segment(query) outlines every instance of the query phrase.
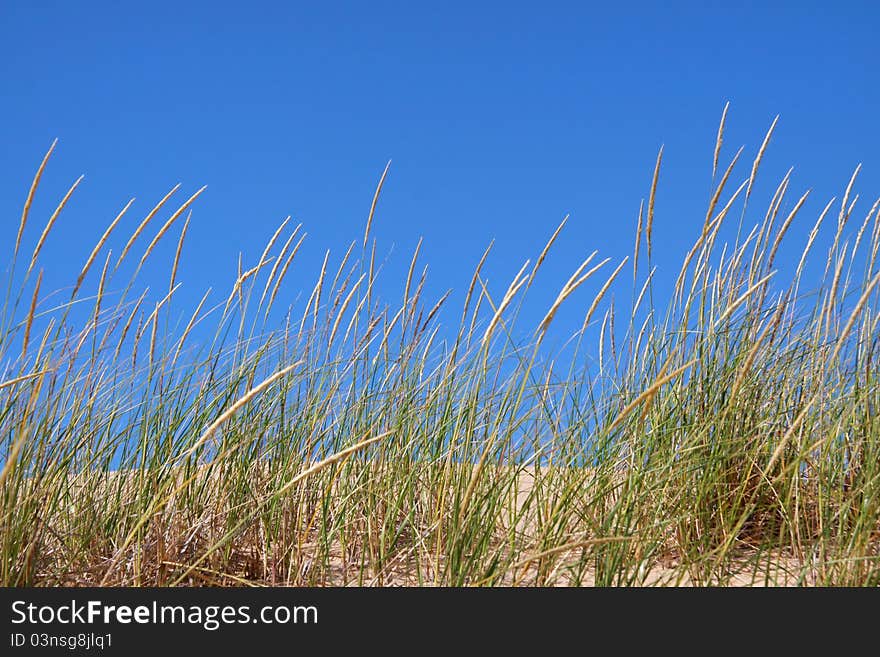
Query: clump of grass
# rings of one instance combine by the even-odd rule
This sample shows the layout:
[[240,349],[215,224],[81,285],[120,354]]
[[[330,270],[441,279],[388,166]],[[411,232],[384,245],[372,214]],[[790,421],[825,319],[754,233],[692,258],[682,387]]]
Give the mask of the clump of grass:
[[[180,231],[166,294],[153,301],[137,289],[143,264],[204,188],[179,205],[155,233],[127,280],[121,278],[130,250],[180,188],[175,186],[135,227],[118,257],[105,246],[133,204],[126,204],[91,250],[66,302],[55,302],[43,291],[39,254],[78,180],[57,205],[30,256],[20,252],[30,209],[54,145],[38,167],[18,226],[0,318],[0,582],[4,585],[326,585],[880,584],[880,386],[878,382],[880,201],[852,231],[855,172],[842,197],[829,250],[819,254],[817,234],[836,202],[829,202],[808,235],[795,273],[782,281],[774,259],[808,197],[787,201],[791,179],[786,174],[759,221],[749,230],[747,208],[775,120],[738,188],[729,182],[743,149],[720,171],[726,106],[712,156],[713,190],[706,215],[666,302],[656,303],[653,234],[662,152],[658,154],[648,200],[639,211],[633,257],[595,261],[595,252],[567,279],[536,327],[522,327],[521,306],[565,222],[505,288],[490,290],[481,273],[492,246],[477,265],[455,328],[441,325],[447,299],[425,299],[425,275],[414,253],[400,303],[386,303],[376,295],[376,243],[369,234],[387,167],[376,189],[364,232],[334,265],[328,253],[303,310],[290,306],[277,326],[269,322],[279,289],[306,235],[280,225],[253,266],[240,262],[232,288],[209,301],[210,290],[178,327],[169,316],[189,215]],[[595,286],[580,329],[556,352],[544,337],[576,288]],[[623,282],[629,265],[633,294],[622,321],[610,290]],[[824,273],[805,290],[804,265],[811,257],[824,262]],[[87,275],[103,261],[96,291],[85,296]],[[742,210],[734,240],[723,240],[737,207]]]

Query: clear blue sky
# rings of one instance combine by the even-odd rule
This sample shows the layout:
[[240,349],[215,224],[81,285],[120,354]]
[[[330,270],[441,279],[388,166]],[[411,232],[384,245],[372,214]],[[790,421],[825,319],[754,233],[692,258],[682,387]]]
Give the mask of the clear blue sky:
[[[666,146],[655,226],[655,246],[661,277],[674,277],[681,258],[698,233],[708,196],[715,133],[724,101],[732,102],[722,161],[745,143],[749,163],[775,115],[781,115],[755,195],[755,219],[788,166],[796,166],[789,205],[809,186],[815,190],[792,234],[794,252],[829,197],[841,194],[856,164],[863,162],[856,216],[861,219],[880,190],[878,7],[873,3],[745,2],[631,3],[542,2],[344,3],[249,2],[41,3],[9,0],[0,4],[0,200],[3,250],[10,251],[22,204],[35,168],[54,137],[60,140],[33,209],[27,244],[32,244],[58,199],[79,174],[87,176],[44,248],[47,289],[68,284],[105,226],[131,195],[138,199],[128,220],[129,229],[177,182],[183,183],[179,202],[205,183],[209,189],[196,204],[181,271],[181,312],[190,308],[207,286],[228,290],[239,250],[252,265],[280,220],[290,214],[310,235],[284,287],[287,301],[314,282],[325,248],[339,256],[363,228],[376,182],[387,160],[394,159],[374,225],[380,255],[394,249],[382,294],[399,298],[410,253],[423,235],[422,261],[430,265],[428,294],[435,299],[448,287],[461,289],[490,238],[497,247],[487,269],[492,287],[500,293],[526,257],[534,258],[561,217],[571,212],[571,221],[543,271],[538,306],[545,308],[573,269],[593,248],[617,260],[631,252],[638,201],[647,194],[657,148]],[[144,282],[163,288],[176,236],[176,228]],[[559,321],[578,323],[595,289],[583,289]],[[111,244],[118,251],[127,234],[121,228]]]

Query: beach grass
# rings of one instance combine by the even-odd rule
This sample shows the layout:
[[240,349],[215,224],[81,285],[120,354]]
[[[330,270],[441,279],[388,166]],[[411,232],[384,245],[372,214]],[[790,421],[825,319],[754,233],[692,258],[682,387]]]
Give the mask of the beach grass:
[[[880,585],[880,362],[878,358],[880,209],[856,214],[855,173],[840,198],[829,200],[818,217],[802,216],[807,194],[791,196],[788,174],[759,210],[755,184],[775,122],[751,162],[722,162],[723,117],[714,150],[711,197],[678,270],[659,285],[654,251],[654,217],[662,151],[626,257],[588,256],[560,289],[549,290],[539,270],[565,232],[562,224],[504,286],[488,286],[484,274],[490,245],[455,310],[447,297],[426,299],[424,269],[415,250],[399,300],[381,298],[372,225],[387,168],[375,192],[365,230],[340,258],[327,255],[297,307],[277,308],[279,292],[306,233],[282,223],[253,265],[240,264],[231,289],[208,293],[178,321],[172,309],[188,216],[202,189],[180,202],[177,186],[140,220],[129,220],[131,202],[109,223],[68,290],[43,290],[41,251],[76,184],[62,197],[33,248],[24,245],[33,200],[52,151],[43,159],[26,197],[9,263],[0,320],[0,584],[5,586],[522,585]],[[179,240],[162,292],[148,291],[140,273],[161,240]],[[592,290],[579,327],[562,341],[549,339],[558,312],[581,287]],[[776,268],[781,246],[801,239],[798,267]],[[526,326],[521,310],[527,296],[547,304],[541,321]],[[119,255],[107,249],[107,240],[132,225]],[[819,276],[804,277],[809,263],[818,263]]]

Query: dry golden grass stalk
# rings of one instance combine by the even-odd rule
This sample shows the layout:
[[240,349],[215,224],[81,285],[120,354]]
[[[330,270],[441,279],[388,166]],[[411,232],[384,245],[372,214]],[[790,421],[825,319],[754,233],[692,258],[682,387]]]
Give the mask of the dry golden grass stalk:
[[797,202],[784,221],[779,230],[771,248],[767,261],[767,268],[771,267],[778,249],[792,221],[797,213],[801,208],[812,191],[808,189]]
[[142,266],[152,251],[163,236],[180,215],[203,193],[207,186],[203,186],[178,208],[178,209],[165,223],[160,229],[145,251],[139,263],[138,268]]
[[[689,266],[694,256],[699,252],[701,253],[698,264],[709,256],[714,239],[724,220],[736,199],[745,188],[748,182],[746,179],[737,189],[722,209],[712,220],[705,224],[701,234],[685,258],[676,281],[674,289],[676,298],[682,298],[684,281]],[[696,284],[697,277],[695,275],[693,284]]]
[[499,321],[502,314],[518,291],[528,280],[528,277],[524,276],[524,272],[530,262],[527,260],[521,268],[509,286],[501,302],[495,312],[484,334],[481,342],[485,346],[488,344],[495,327]]
[[703,230],[703,234],[707,233],[709,224],[714,210],[726,185],[728,179],[740,156],[745,149],[741,146],[732,159],[724,173],[710,201],[705,218]]
[[[338,266],[332,282],[329,288],[330,293],[336,290],[336,295],[334,301],[334,307],[338,304],[347,286],[354,271],[355,267],[351,268],[346,275],[342,278],[345,268],[357,242],[353,240],[349,245]],[[341,285],[337,286],[341,280]]]
[[386,165],[376,189],[372,202],[365,230],[363,241],[363,248],[366,248],[368,238],[375,211],[381,191],[383,185],[391,165],[391,160],[389,160]]
[[[715,328],[719,327],[731,314],[757,290],[763,286],[767,281],[775,275],[775,272],[771,272],[756,282],[749,286],[749,288],[733,301],[727,304],[723,312],[714,323]],[[730,262],[735,266],[736,259]],[[731,287],[731,295],[733,290]]]
[[851,264],[860,245],[868,225],[876,210],[880,210],[880,197],[874,203],[862,223],[857,233],[853,248],[851,260]]
[[[325,256],[318,279],[304,311],[303,322],[308,313],[310,304],[313,304],[313,327],[317,325],[318,314],[322,290],[323,282],[326,274],[328,261],[329,260],[330,250],[328,249],[325,254]],[[302,332],[302,322],[299,330]]]
[[[54,335],[54,331],[56,324],[56,318],[51,317],[45,329],[36,355],[35,356],[34,363],[36,364],[40,362],[47,344],[50,336]],[[45,371],[51,371],[55,368],[51,368]]]
[[714,179],[717,171],[717,167],[720,153],[722,147],[725,122],[730,103],[727,101],[723,109],[721,118],[718,129],[716,141],[713,158],[712,178]]
[[585,318],[581,328],[581,332],[585,331],[593,314],[607,291],[628,260],[628,255],[621,262],[615,270],[609,277],[594,299],[585,316]]
[[825,331],[827,335],[830,331],[832,313],[836,303],[839,284],[843,269],[844,264],[846,257],[848,245],[844,244],[843,249],[838,259],[835,269],[831,287],[827,297],[827,302],[825,308]]
[[[0,472],[0,487],[1,489],[7,478],[14,470],[18,460],[19,455],[30,434],[26,429],[28,419],[33,412],[38,402],[40,393],[44,380],[45,373],[50,370],[44,370],[28,378],[35,378],[36,382],[30,394],[28,402],[19,422],[19,434],[8,453],[6,461],[3,468]],[[6,500],[6,495],[2,499]]]
[[85,177],[81,175],[69,189],[51,216],[44,229],[33,252],[27,272],[29,274],[32,270],[36,262],[36,260],[47,238],[49,233],[63,208],[64,208],[74,191]]
[[730,388],[729,400],[735,400],[741,386],[750,370],[766,336],[776,329],[781,321],[784,310],[786,307],[786,303],[782,298],[782,294],[780,294],[780,299],[773,317],[767,321],[765,326],[755,340],[740,368],[736,378]]
[[410,299],[409,295],[415,266],[423,240],[424,239],[420,237],[415,248],[410,264],[405,284],[404,292],[403,305],[408,306]]
[[197,321],[197,316],[208,297],[211,292],[211,288],[209,288],[203,296],[192,315],[185,329],[180,338],[174,355],[171,362],[171,368],[173,369],[174,365],[177,361],[186,339]]
[[452,293],[452,289],[448,289],[430,310],[422,324],[419,332],[423,331],[424,329],[430,322],[450,295]]
[[32,324],[34,318],[37,302],[43,275],[43,269],[40,269],[35,286],[30,305],[28,315],[26,319],[25,328],[22,343],[21,361],[24,362],[27,352]]
[[[380,343],[379,350],[380,352],[387,349],[388,340],[396,324],[403,315],[406,307],[401,307],[388,324],[383,327],[383,337]],[[378,359],[378,353],[376,357]]]
[[18,230],[13,257],[17,256],[20,246],[21,241],[27,222],[29,212],[35,193],[46,165],[58,142],[56,137],[45,155],[38,168],[28,192],[23,209]]
[[[258,306],[258,310],[262,308],[269,289],[279,268],[285,260],[285,256],[287,255],[287,251],[291,243],[296,236],[302,224],[298,224],[295,228],[292,233],[287,239],[283,245],[267,278]],[[274,242],[274,237],[272,241]]]
[[141,222],[132,234],[124,247],[114,268],[117,270],[133,245],[152,219],[170,198],[174,195],[181,185],[178,183],[159,201]]
[[266,314],[267,316],[273,304],[280,286],[285,277],[291,262],[297,253],[305,238],[308,233],[304,233],[288,256],[275,282],[266,310]]
[[171,272],[169,283],[169,290],[171,290],[174,286],[180,258],[182,251],[183,245],[193,211],[190,210],[187,215],[179,237]]
[[606,431],[611,432],[628,416],[630,412],[644,402],[649,404],[661,387],[684,372],[696,363],[699,359],[693,359],[665,376],[663,373],[667,367],[669,360],[661,369],[660,376],[644,391],[624,408],[611,423]]
[[[648,325],[653,319],[654,311],[652,308],[647,314],[640,328],[633,351],[633,354],[638,355],[641,349],[642,340],[645,336],[645,332],[647,331]],[[642,358],[640,364],[643,369],[645,358]],[[650,344],[650,339],[646,345],[646,352]],[[653,328],[651,332],[653,335]]]
[[656,271],[656,265],[647,275],[633,306],[632,316],[635,317],[637,312],[641,306],[641,304],[649,287],[651,281]]
[[514,580],[512,586],[516,586],[521,583],[528,571],[528,566],[532,563],[553,555],[560,554],[611,543],[632,541],[636,538],[632,536],[611,536],[575,541],[571,542],[541,551],[521,560],[510,566],[510,570],[514,571],[522,569],[518,575]]
[[578,277],[583,270],[596,255],[598,251],[594,251],[578,268],[565,284],[547,313],[540,324],[536,332],[540,341],[553,319],[558,309],[568,296],[584,282],[594,273],[608,262],[611,258],[607,258],[595,266],[583,276]]
[[360,276],[352,287],[336,314],[336,316],[328,340],[328,345],[332,344],[336,332],[347,307],[355,293],[357,292],[360,284],[366,276],[366,272]]
[[826,215],[835,201],[833,196],[820,214],[810,233],[805,247],[802,253],[797,269],[796,268],[795,280],[799,280],[803,266],[817,236],[821,225]]
[[209,425],[198,439],[194,442],[190,448],[181,454],[180,459],[185,459],[189,457],[207,442],[224,422],[230,418],[248,402],[254,397],[259,394],[277,380],[290,372],[303,363],[303,361],[297,361],[268,377],[258,385],[247,392],[226,410],[218,416],[216,420]]
[[761,226],[758,239],[754,246],[749,274],[751,278],[757,273],[759,265],[763,256],[767,251],[767,245],[777,216],[783,200],[788,189],[793,168],[790,168],[777,187],[765,213]]
[[372,307],[372,284],[375,278],[376,271],[375,267],[376,253],[376,249],[377,243],[374,239],[371,249],[368,272],[368,279],[369,283],[368,288],[368,305]]
[[479,277],[480,272],[494,244],[494,238],[484,251],[473,273],[464,301],[461,322],[461,330],[463,330],[464,324],[469,308],[473,292]]
[[158,317],[159,304],[157,302],[156,308],[152,316],[153,318],[151,332],[150,345],[148,361],[148,376],[152,376],[155,353],[156,337],[157,333]]
[[652,249],[652,232],[654,213],[654,208],[657,188],[664,147],[661,145],[657,156],[649,198],[647,215],[646,230],[646,242],[648,257],[650,261]]
[[181,283],[177,283],[158,303],[157,301],[155,308],[147,318],[145,324],[149,323],[157,316],[159,311],[166,302],[170,299],[173,294],[181,285]]
[[42,376],[51,371],[50,369],[45,369],[10,379],[6,381],[0,382],[0,389],[13,386],[19,383],[33,379]]
[[853,172],[845,190],[838,219],[838,223],[839,231],[844,226],[849,217],[852,208],[847,209],[848,200],[853,186],[863,164],[859,163]]
[[598,351],[599,371],[601,377],[604,372],[604,361],[605,347],[604,349],[606,331],[609,317],[610,309],[607,309],[603,315],[603,319],[600,328],[598,346]]
[[428,266],[427,264],[423,267],[419,282],[414,293],[410,299],[408,310],[404,317],[406,328],[409,328],[415,319],[415,313],[418,308],[426,279],[428,270]]
[[880,207],[874,217],[874,225],[871,234],[871,253],[868,267],[868,271],[873,271],[876,262],[878,251],[880,248]]
[[106,242],[113,230],[136,199],[132,197],[118,214],[105,231],[93,249],[78,277],[76,284],[70,298],[74,298],[84,279],[98,254]]
[[259,263],[260,262],[264,261],[269,252],[272,248],[278,237],[284,228],[289,222],[292,217],[288,216],[282,222],[273,234],[263,251],[259,259]]
[[[368,290],[361,297],[353,311],[343,336],[342,341],[344,343],[346,342],[353,328],[361,317],[361,314],[364,306],[367,302],[369,297],[369,288],[371,284],[368,280],[367,285]],[[355,285],[353,291],[358,287],[363,279],[368,278],[367,272],[364,272],[361,277]],[[340,317],[343,313],[348,302],[348,299],[338,313]]]
[[104,295],[107,273],[110,260],[112,253],[112,249],[108,254],[105,260],[105,263],[100,276],[98,289],[95,300],[95,307],[93,316],[93,320],[96,330],[98,325],[100,315],[101,305]]
[[634,252],[633,275],[633,286],[637,285],[636,284],[638,273],[638,265],[641,242],[643,227],[644,198],[640,202],[638,215]]
[[746,200],[750,197],[752,187],[759,167],[774,130],[779,118],[778,114],[774,119],[765,137],[753,163],[749,179],[748,187],[746,193]]
[[569,218],[569,214],[565,216],[560,223],[548,241],[538,258],[530,275],[527,287],[530,287],[532,282],[533,281],[538,270],[545,259],[552,245],[555,241]]
[[238,276],[227,299],[223,314],[226,315],[233,300],[237,295],[239,300],[239,306],[242,307],[244,303],[242,291],[244,282],[257,274],[260,270],[271,262],[272,259],[262,261],[247,271],[242,272],[241,267],[241,254],[239,254],[238,269]]
[[118,360],[121,349],[134,318],[138,311],[149,289],[147,287],[135,303],[121,332],[114,355],[114,360]]

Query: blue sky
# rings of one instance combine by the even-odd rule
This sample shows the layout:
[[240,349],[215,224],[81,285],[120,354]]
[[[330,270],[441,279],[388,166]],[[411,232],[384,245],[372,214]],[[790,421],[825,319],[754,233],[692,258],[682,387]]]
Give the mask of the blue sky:
[[[744,144],[747,168],[774,116],[781,115],[756,187],[753,219],[759,219],[775,185],[790,166],[796,167],[787,208],[808,188],[815,190],[792,231],[792,253],[799,250],[818,212],[832,195],[841,195],[856,164],[864,163],[856,190],[862,195],[855,214],[860,220],[880,191],[878,8],[872,3],[806,3],[588,3],[584,2],[304,3],[38,3],[17,1],[0,4],[0,143],[0,201],[3,249],[10,249],[30,179],[52,139],[60,139],[32,211],[26,244],[32,245],[57,201],[80,173],[86,176],[44,247],[45,290],[67,285],[110,220],[131,196],[138,197],[126,225],[129,231],[174,184],[181,182],[180,202],[205,183],[209,189],[196,203],[181,271],[180,312],[189,311],[209,285],[225,293],[234,278],[238,252],[253,265],[270,235],[287,214],[310,234],[285,284],[281,303],[312,287],[326,248],[338,257],[363,231],[374,188],[387,160],[393,161],[374,224],[380,256],[392,252],[381,294],[398,300],[411,253],[422,236],[421,262],[429,264],[428,298],[437,298],[449,287],[462,290],[489,239],[497,242],[486,273],[499,295],[526,258],[534,258],[564,214],[572,218],[542,272],[535,310],[536,319],[581,260],[594,249],[616,260],[631,253],[638,202],[647,195],[657,148],[666,144],[655,222],[655,249],[660,279],[674,278],[683,255],[697,236],[710,192],[711,160],[718,120],[726,100],[731,103],[722,162]],[[172,231],[143,283],[164,287],[178,229]],[[599,282],[576,293],[558,319],[564,327],[577,325]],[[117,253],[128,234],[124,226],[109,244]]]

